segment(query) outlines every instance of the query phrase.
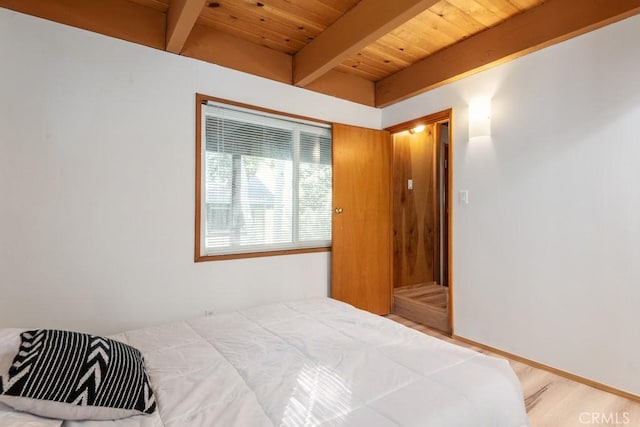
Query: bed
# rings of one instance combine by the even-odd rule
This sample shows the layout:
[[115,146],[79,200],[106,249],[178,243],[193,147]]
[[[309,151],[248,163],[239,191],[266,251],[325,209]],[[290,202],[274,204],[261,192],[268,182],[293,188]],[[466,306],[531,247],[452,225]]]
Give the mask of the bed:
[[[37,417],[0,405],[0,425],[34,427],[102,427],[263,426],[344,426],[517,427],[529,425],[518,380],[507,361],[491,357],[436,339],[387,319],[354,308],[350,305],[327,298],[321,298],[258,307],[121,333],[110,337],[140,349],[157,404],[156,412],[113,421],[61,421]],[[16,330],[0,330],[0,357],[16,346]]]

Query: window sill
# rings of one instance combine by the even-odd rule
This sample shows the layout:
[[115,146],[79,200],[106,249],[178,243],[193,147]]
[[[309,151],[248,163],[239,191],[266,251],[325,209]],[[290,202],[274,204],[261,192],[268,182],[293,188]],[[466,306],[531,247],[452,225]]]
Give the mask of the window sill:
[[287,250],[244,253],[221,255],[208,255],[204,256],[197,254],[194,259],[195,263],[200,262],[216,261],[240,259],[263,257],[278,256],[300,254],[311,253],[328,252],[332,249],[329,245],[328,247],[308,248]]

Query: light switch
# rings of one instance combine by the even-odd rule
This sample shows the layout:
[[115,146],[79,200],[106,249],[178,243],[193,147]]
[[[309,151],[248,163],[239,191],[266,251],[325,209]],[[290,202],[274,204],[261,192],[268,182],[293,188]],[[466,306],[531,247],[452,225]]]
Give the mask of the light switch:
[[408,190],[413,190],[413,180],[411,179],[409,179],[407,185]]
[[459,193],[459,203],[462,204],[467,204],[469,203],[469,199],[468,190],[460,190]]

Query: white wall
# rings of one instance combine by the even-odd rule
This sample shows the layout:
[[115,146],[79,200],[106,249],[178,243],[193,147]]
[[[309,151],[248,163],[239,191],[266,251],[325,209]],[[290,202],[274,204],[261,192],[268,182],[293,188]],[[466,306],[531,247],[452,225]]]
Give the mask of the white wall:
[[226,310],[255,304],[328,294],[329,253],[202,263],[193,263],[195,104],[196,92],[321,119],[380,128],[381,111],[175,55],[0,9],[0,327],[55,327],[105,333],[202,314],[205,309]]
[[[384,127],[454,106],[454,192],[469,189],[469,205],[454,205],[454,234],[455,334],[640,395],[640,179],[640,49],[640,15],[383,109]],[[492,95],[492,138],[468,142],[467,117],[469,99]]]

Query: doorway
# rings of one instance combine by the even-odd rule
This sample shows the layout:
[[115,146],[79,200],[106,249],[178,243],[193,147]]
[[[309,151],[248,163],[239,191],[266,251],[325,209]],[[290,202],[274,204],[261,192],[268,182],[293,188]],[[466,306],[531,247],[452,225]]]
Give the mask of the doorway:
[[398,125],[388,129],[392,133],[393,233],[393,299],[392,312],[409,319],[448,333],[452,333],[452,318],[451,219],[452,141],[451,136],[452,110],[448,110]]

